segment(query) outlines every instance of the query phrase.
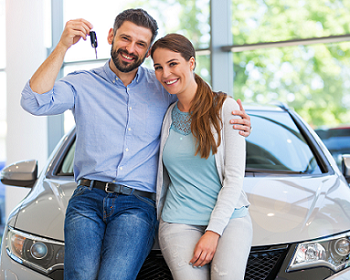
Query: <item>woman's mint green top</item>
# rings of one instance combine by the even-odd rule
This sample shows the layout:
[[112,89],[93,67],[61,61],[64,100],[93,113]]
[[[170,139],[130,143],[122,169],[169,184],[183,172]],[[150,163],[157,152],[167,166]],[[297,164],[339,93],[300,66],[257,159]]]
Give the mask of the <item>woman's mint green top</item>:
[[[164,147],[163,156],[163,163],[166,168],[170,178],[170,183],[162,213],[162,219],[167,222],[191,224],[196,225],[208,225],[211,213],[215,206],[221,186],[214,155],[210,154],[209,159],[201,158],[199,154],[195,155],[195,139],[191,132],[190,128],[189,113],[180,111],[176,104],[172,112],[172,123],[169,136]],[[247,206],[239,209],[235,209],[231,218],[236,218],[245,216],[248,210]]]

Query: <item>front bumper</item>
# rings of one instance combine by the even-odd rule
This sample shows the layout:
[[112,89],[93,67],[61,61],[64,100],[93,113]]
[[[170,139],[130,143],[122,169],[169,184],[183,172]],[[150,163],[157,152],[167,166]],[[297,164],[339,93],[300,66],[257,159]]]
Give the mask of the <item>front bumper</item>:
[[52,278],[49,278],[43,275],[18,263],[14,261],[7,255],[6,250],[2,249],[1,256],[1,262],[0,279],[5,280],[52,280]]

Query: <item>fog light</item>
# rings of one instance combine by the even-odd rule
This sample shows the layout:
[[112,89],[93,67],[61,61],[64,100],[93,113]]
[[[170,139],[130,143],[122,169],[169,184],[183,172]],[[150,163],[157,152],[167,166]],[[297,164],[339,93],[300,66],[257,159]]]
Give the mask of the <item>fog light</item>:
[[46,257],[48,252],[48,248],[47,247],[44,243],[40,242],[36,242],[31,246],[30,251],[31,255],[36,259],[42,259]]

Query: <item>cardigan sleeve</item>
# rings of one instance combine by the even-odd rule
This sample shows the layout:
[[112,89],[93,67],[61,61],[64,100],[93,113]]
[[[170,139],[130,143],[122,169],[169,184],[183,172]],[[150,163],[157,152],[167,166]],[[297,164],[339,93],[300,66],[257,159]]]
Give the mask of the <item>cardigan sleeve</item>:
[[238,130],[232,128],[232,124],[228,123],[232,119],[241,117],[232,115],[232,110],[239,110],[239,104],[232,98],[228,97],[223,104],[222,113],[222,117],[223,127],[221,133],[222,140],[219,149],[223,149],[222,155],[223,157],[223,167],[217,167],[222,169],[222,187],[218,195],[216,204],[212,212],[208,226],[206,230],[210,230],[222,235],[222,234],[230,219],[236,207],[240,208],[240,207],[249,205],[249,203],[243,190],[243,180],[245,172],[245,164],[246,148],[245,137],[240,135]]

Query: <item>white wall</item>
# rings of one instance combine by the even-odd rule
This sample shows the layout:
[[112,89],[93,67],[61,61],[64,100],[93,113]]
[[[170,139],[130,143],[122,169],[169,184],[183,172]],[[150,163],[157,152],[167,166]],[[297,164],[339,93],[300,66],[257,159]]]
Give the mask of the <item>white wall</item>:
[[[26,159],[38,159],[40,171],[47,158],[47,117],[35,117],[24,111],[20,105],[20,98],[21,92],[25,84],[46,57],[46,49],[44,45],[44,7],[43,2],[49,0],[37,0],[33,1],[23,0],[6,0],[6,62],[7,84],[7,123],[6,152],[7,164]],[[22,200],[29,190],[24,188],[6,186],[6,216]]]

